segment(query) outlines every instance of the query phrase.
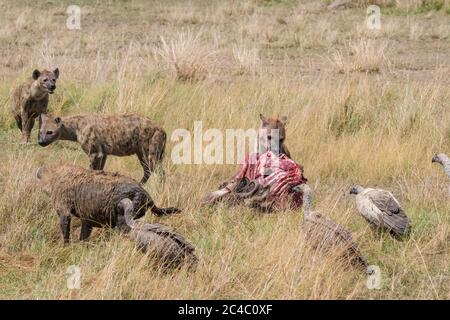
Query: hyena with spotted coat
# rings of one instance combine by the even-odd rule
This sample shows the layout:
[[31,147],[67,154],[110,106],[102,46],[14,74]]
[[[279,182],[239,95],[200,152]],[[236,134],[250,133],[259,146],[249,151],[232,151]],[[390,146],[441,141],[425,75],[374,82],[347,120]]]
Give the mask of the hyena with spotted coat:
[[79,142],[83,150],[90,158],[90,168],[96,170],[103,170],[108,155],[121,156],[137,155],[145,173],[140,183],[145,183],[149,178],[151,173],[155,170],[155,166],[161,162],[164,154],[166,139],[166,133],[161,127],[157,126],[150,120],[146,118],[131,114],[121,115],[100,115],[96,114],[88,115],[79,115],[64,117],[56,117],[50,114],[44,114],[40,116],[42,124],[39,135],[39,145],[46,146],[57,140],[66,140]]
[[59,69],[57,68],[52,71],[45,70],[41,71],[35,69],[32,74],[32,77],[24,83],[17,87],[13,92],[11,99],[11,110],[19,130],[21,130],[24,142],[29,143],[32,129],[34,125],[35,119],[41,115],[46,113],[49,100],[49,94],[53,94],[56,88],[56,82],[59,76]]
[[[70,235],[70,225],[72,216],[77,217],[81,220],[80,240],[88,240],[93,227],[100,228],[105,227],[114,228],[121,232],[131,231],[126,222],[143,217],[148,209],[153,213],[158,216],[176,213],[181,210],[173,207],[163,208],[157,207],[148,192],[139,184],[135,180],[119,174],[85,169],[79,166],[62,164],[50,164],[38,169],[37,174],[40,186],[51,198],[54,208],[59,216],[61,232],[65,243],[69,243]],[[127,211],[123,211],[126,203]],[[126,212],[127,217],[123,216]]]

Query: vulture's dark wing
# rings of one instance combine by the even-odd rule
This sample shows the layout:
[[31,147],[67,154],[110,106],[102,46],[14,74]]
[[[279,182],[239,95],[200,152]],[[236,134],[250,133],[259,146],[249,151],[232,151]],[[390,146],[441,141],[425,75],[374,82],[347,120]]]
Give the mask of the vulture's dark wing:
[[409,227],[410,222],[409,219],[404,211],[401,207],[399,203],[391,193],[387,191],[378,189],[374,189],[364,193],[381,212],[381,216],[379,218],[383,225],[398,234],[403,234],[407,232]]

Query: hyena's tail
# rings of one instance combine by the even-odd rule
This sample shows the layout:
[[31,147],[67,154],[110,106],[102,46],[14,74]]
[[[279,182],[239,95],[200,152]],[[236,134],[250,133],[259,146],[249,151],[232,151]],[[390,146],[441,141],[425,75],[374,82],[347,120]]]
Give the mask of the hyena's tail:
[[145,215],[146,210],[150,208],[151,212],[158,216],[167,215],[176,213],[181,212],[181,210],[177,208],[173,207],[161,208],[156,205],[151,197],[148,197],[146,202],[139,212],[140,213],[135,216],[135,220]]
[[151,212],[158,216],[167,215],[177,213],[182,211],[179,209],[174,207],[160,208],[153,204],[154,205],[150,207]]

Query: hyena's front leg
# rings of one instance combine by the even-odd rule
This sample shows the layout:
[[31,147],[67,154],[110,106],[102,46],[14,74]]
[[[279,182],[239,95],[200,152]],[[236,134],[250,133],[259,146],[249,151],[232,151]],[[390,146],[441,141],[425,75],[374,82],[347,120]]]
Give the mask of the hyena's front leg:
[[103,170],[106,162],[107,156],[108,155],[103,154],[102,158],[101,158],[99,166],[99,170]]
[[80,241],[84,241],[88,239],[92,231],[92,225],[86,221],[82,221],[81,223],[80,240]]
[[18,127],[21,132],[22,132],[22,119],[20,114],[15,114],[17,115],[14,115],[15,120]]
[[71,218],[70,213],[67,213],[66,210],[62,210],[58,212],[59,216],[60,228],[63,236],[64,244],[68,244],[70,241],[70,230]]
[[90,169],[95,170],[103,170],[106,160],[106,155],[100,152],[96,153],[91,153],[89,154],[90,162]]
[[41,115],[43,114],[47,114],[46,113],[42,113],[38,115],[38,139],[39,141],[40,132],[42,125],[42,119]]
[[22,112],[21,114],[22,126],[22,133],[23,139],[25,143],[29,143],[31,139],[31,132],[34,125],[35,119],[32,115],[28,115],[26,112]]

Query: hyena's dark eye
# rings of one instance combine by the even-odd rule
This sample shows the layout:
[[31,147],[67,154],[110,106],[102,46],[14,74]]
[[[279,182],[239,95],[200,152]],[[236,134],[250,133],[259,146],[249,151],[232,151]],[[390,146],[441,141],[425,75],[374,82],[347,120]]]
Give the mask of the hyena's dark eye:
[[49,80],[46,78],[42,80],[45,82],[47,82]]
[[51,135],[53,134],[53,131],[50,130],[46,132],[46,134]]

